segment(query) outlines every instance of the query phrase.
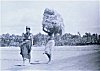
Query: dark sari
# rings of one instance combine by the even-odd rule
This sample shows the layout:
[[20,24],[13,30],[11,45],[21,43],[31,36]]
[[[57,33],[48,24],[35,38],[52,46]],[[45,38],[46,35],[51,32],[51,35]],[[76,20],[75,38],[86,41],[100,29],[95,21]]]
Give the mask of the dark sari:
[[[21,52],[20,53],[24,59],[25,58],[30,59],[31,57],[31,53],[30,55],[32,44],[31,33],[27,34],[24,34],[23,37],[24,37],[23,42],[24,42],[26,43],[24,43],[20,46]],[[27,40],[29,42],[25,42]]]

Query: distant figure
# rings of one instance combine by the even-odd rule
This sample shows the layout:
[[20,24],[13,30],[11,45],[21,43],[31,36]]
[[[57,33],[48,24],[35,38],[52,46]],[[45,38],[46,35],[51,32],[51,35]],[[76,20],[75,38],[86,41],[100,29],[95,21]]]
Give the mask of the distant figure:
[[51,60],[51,51],[53,46],[54,48],[55,43],[53,39],[53,33],[54,35],[52,28],[49,32],[49,29],[48,31],[44,29],[44,25],[43,27],[43,31],[47,33],[48,33],[49,38],[47,43],[45,47],[45,50],[44,51],[46,52],[42,53],[47,55],[49,59],[48,64]]
[[31,31],[30,27],[26,26],[26,33],[23,33],[22,36],[23,40],[21,44],[20,45],[20,50],[21,50],[20,54],[22,55],[23,61],[23,66],[25,64],[25,60],[28,59],[29,59],[29,64],[31,59],[31,53],[30,55],[31,51],[31,50],[33,39],[32,33],[30,33],[30,29]]

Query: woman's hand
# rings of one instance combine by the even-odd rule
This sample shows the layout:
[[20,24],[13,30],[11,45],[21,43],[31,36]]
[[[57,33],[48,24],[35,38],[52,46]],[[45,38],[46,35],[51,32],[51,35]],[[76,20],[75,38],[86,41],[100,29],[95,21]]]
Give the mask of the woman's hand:
[[19,47],[21,47],[24,43],[23,42],[19,44]]

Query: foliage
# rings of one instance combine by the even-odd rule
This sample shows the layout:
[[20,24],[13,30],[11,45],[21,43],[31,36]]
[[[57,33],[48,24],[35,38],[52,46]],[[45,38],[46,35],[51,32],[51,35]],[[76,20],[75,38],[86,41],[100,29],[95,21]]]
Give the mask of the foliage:
[[54,35],[58,34],[62,35],[64,29],[64,25],[63,20],[60,14],[58,13],[54,10],[46,8],[44,11],[43,17],[42,26],[43,26],[48,30],[53,29],[54,31]]
[[[71,45],[89,45],[96,44],[100,44],[100,35],[96,34],[86,33],[82,36],[78,34],[79,35],[73,35],[69,33],[65,33],[65,34],[61,36],[59,35],[54,37],[55,43],[56,46],[60,46]],[[8,32],[7,34],[4,34],[0,35],[0,46],[19,46],[19,45],[22,41],[22,36],[12,34],[11,36]],[[44,34],[39,33],[35,35],[34,35],[33,39],[35,40],[33,42],[35,43],[32,45],[39,46],[46,45],[46,44],[48,41],[49,36],[48,35],[44,35]]]

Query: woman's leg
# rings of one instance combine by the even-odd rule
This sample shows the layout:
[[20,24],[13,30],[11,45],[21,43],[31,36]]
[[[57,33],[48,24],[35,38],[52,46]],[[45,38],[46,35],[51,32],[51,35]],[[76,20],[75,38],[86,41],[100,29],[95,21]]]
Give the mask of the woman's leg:
[[31,47],[32,46],[28,45],[28,52],[29,64],[31,60]]
[[25,58],[23,56],[23,67],[25,64]]
[[32,59],[29,59],[29,64],[31,60]]
[[31,56],[29,52],[29,64],[31,61]]

